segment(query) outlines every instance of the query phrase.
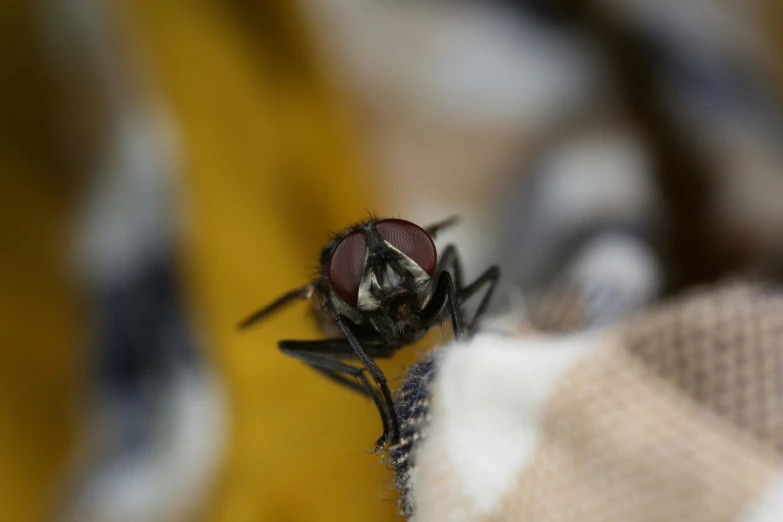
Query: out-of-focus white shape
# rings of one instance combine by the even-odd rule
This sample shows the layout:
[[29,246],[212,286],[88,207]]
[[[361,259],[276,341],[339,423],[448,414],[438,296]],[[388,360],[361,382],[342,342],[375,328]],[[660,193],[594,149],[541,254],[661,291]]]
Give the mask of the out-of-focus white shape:
[[738,519],[738,522],[778,522],[783,520],[783,474],[781,474],[769,487],[760,499],[745,513]]
[[102,116],[102,148],[92,150],[90,181],[77,223],[74,253],[76,269],[90,284],[109,284],[126,280],[145,258],[162,256],[181,229],[183,214],[178,195],[181,142],[174,123],[165,107],[152,93],[142,73],[146,72],[139,54],[129,51],[135,47],[122,39],[128,35],[112,27],[114,14],[110,8],[94,0],[75,0],[65,3],[39,0],[41,24],[48,55],[63,84],[90,84],[100,95],[91,109]]
[[637,311],[655,299],[662,288],[663,278],[660,265],[656,261],[651,248],[639,239],[623,235],[609,233],[598,236],[587,244],[563,274],[563,280],[581,289],[581,293],[586,302],[588,316],[587,320],[590,325],[603,325]]
[[[514,486],[514,481],[535,451],[541,436],[542,417],[547,401],[555,391],[563,375],[592,352],[601,336],[594,333],[558,338],[539,337],[529,338],[512,338],[484,333],[478,335],[467,343],[455,343],[443,348],[438,375],[432,385],[432,424],[427,431],[441,436],[427,438],[417,451],[419,465],[413,472],[414,495],[417,470],[424,468],[428,474],[439,463],[426,461],[429,445],[434,444],[445,447],[446,467],[453,470],[462,492],[470,497],[468,504],[477,511],[464,514],[464,520],[473,520],[476,515],[486,515],[499,504],[499,500]],[[414,503],[417,507],[416,520],[438,520],[426,511],[427,502],[418,502],[414,496]]]
[[183,370],[168,382],[159,404],[160,409],[152,442],[142,451],[126,454],[87,479],[77,498],[66,506],[63,522],[182,522],[196,519],[211,489],[224,444],[225,406],[223,399],[224,391],[219,380],[207,370]]
[[372,97],[380,95],[400,101],[419,116],[463,124],[524,122],[530,128],[560,117],[574,108],[602,81],[603,73],[593,49],[584,41],[557,31],[498,6],[472,2],[388,2],[381,0],[338,0],[330,2],[309,2],[324,29],[325,38],[336,48],[338,60],[342,62],[355,83]]
[[642,142],[633,135],[617,133],[606,135],[598,133],[594,135],[580,136],[573,140],[565,142],[549,151],[540,168],[541,191],[536,194],[541,209],[546,211],[547,216],[542,219],[563,230],[576,228],[588,219],[637,217],[651,211],[653,204],[655,191],[650,178],[651,169],[650,158]]
[[[89,84],[101,95],[93,108],[101,117],[104,148],[92,151],[89,189],[76,228],[76,268],[89,289],[99,295],[111,287],[129,285],[148,268],[177,254],[175,237],[181,232],[183,215],[177,191],[180,173],[178,136],[173,122],[144,80],[135,43],[122,39],[128,36],[113,25],[111,6],[96,0],[76,0],[69,2],[38,0],[40,22],[52,66],[63,84]],[[76,494],[66,500],[64,519],[70,522],[177,522],[193,519],[202,507],[222,453],[225,419],[224,390],[203,359],[190,366],[169,365],[165,378],[155,383],[153,412],[143,412],[142,427],[152,423],[153,439],[140,441],[134,449],[123,444],[129,424],[122,419],[134,415],[134,405],[121,404],[108,394],[94,399],[100,405],[90,412],[91,429],[85,435],[85,455],[73,474],[84,479],[70,488]]]
[[99,284],[109,284],[125,280],[148,258],[163,258],[180,230],[179,225],[177,183],[172,174],[171,155],[175,136],[168,121],[159,115],[146,113],[129,113],[117,123],[110,149],[104,153],[101,171],[90,185],[86,201],[81,211],[76,244],[78,265],[84,275]]
[[512,277],[518,275],[524,287],[543,283],[542,278],[552,269],[554,263],[563,262],[557,256],[564,246],[592,227],[604,223],[645,221],[655,214],[656,190],[652,183],[650,157],[643,142],[633,134],[619,129],[608,133],[602,132],[580,134],[551,148],[541,160],[532,180],[526,186],[525,207],[513,231],[519,235],[514,241],[516,251],[509,254],[514,263],[504,267]]

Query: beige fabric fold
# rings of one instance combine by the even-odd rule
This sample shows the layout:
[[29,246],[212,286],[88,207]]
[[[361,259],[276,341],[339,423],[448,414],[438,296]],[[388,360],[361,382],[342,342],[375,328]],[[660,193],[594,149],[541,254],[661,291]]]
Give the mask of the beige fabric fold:
[[697,522],[766,522],[783,518],[783,293],[762,284],[735,283],[697,292],[644,313],[619,326],[595,332],[571,335],[479,336],[469,344],[445,346],[439,356],[438,371],[429,389],[429,420],[412,452],[415,463],[410,472],[412,521],[643,522],[682,520]]

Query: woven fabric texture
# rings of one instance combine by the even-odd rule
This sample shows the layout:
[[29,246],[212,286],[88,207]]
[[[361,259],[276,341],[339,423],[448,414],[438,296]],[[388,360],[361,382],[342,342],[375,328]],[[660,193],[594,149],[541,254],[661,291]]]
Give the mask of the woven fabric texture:
[[[411,369],[398,397],[404,433],[401,444],[391,449],[392,464],[396,466],[403,514],[418,521],[436,520],[559,521],[628,521],[679,520],[706,521],[765,520],[764,502],[775,502],[774,486],[783,467],[783,293],[775,286],[760,283],[732,282],[695,291],[640,313],[612,327],[601,329],[600,341],[558,380],[543,402],[538,425],[531,427],[540,436],[497,500],[490,506],[477,507],[476,492],[460,480],[460,458],[443,442],[443,426],[454,426],[454,418],[441,422],[446,410],[437,406],[440,397],[431,393],[441,376],[433,362],[449,356],[450,345]],[[561,306],[547,308],[558,312],[539,322],[556,332],[571,329],[574,315]],[[524,396],[519,402],[520,413],[530,406]],[[521,350],[526,350],[525,334],[518,334]],[[480,440],[464,451],[481,451]],[[425,458],[427,469],[415,464]],[[577,301],[570,308],[579,310]]]

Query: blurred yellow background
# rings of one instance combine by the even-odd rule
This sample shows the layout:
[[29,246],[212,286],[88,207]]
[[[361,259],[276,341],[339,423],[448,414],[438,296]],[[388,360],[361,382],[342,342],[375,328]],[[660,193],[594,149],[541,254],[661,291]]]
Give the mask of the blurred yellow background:
[[[203,321],[206,344],[225,379],[232,417],[226,455],[217,487],[204,512],[204,521],[397,520],[397,508],[388,470],[369,450],[382,429],[373,403],[338,388],[276,350],[277,339],[319,337],[306,316],[307,307],[302,303],[249,332],[237,333],[235,325],[244,315],[310,277],[328,232],[338,230],[375,207],[357,174],[358,164],[338,95],[323,75],[303,21],[293,2],[147,0],[117,4],[125,28],[136,32],[155,57],[152,67],[183,134],[188,236],[182,254],[194,315]],[[46,82],[30,17],[34,15],[32,3],[21,2],[1,8],[7,52],[21,55],[6,91],[18,98],[4,101],[27,129],[0,146],[3,255],[0,290],[1,341],[5,355],[0,382],[0,520],[31,521],[50,519],[72,444],[80,432],[75,419],[86,361],[79,329],[78,292],[68,287],[64,255],[69,207],[76,191],[58,163],[56,147],[42,138],[58,117],[44,91],[56,92],[56,86]],[[14,132],[6,119],[2,133]]]

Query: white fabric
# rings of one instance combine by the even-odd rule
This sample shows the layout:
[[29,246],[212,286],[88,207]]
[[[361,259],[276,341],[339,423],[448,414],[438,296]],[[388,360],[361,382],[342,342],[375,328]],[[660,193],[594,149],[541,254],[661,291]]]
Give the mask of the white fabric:
[[[459,487],[467,496],[466,501],[476,512],[462,512],[457,520],[470,520],[473,515],[486,515],[498,505],[501,498],[506,495],[537,446],[543,405],[556,389],[560,378],[595,346],[602,333],[591,333],[558,338],[542,337],[515,338],[494,334],[480,334],[466,344],[455,343],[444,347],[438,376],[432,386],[432,424],[428,432],[443,435],[428,437],[420,449],[420,469],[429,473],[426,454],[432,444],[445,449],[446,461],[438,460],[439,464],[454,470]],[[415,520],[419,522],[441,520],[442,513],[427,513],[428,502],[418,502],[416,496],[417,471],[413,471],[414,505],[419,506]]]
[[783,473],[775,480],[768,489],[757,502],[756,504],[751,507],[746,515],[742,517],[741,522],[778,522],[783,521]]

